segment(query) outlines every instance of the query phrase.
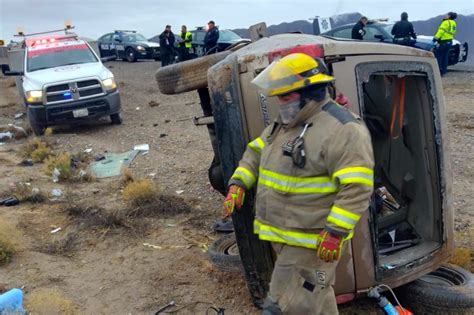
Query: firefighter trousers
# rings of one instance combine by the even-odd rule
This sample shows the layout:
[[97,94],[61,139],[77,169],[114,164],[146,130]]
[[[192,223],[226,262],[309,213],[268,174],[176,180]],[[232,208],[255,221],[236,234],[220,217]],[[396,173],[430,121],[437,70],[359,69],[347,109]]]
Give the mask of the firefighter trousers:
[[263,307],[262,315],[293,314],[338,314],[336,299],[333,287],[335,280],[335,273],[338,262],[328,263],[317,257],[316,250],[276,243],[272,243],[273,248],[277,254],[277,258],[272,275],[269,292]]

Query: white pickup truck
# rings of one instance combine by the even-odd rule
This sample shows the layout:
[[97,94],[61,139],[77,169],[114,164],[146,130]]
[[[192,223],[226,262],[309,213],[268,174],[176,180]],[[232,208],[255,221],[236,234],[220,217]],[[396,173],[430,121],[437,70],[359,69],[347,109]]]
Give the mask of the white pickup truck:
[[21,43],[21,47],[17,49],[16,64],[12,67],[12,61],[16,58],[10,58],[10,65],[2,65],[2,71],[4,75],[17,76],[17,85],[21,96],[27,109],[27,115],[33,132],[37,135],[42,135],[46,126],[57,125],[68,125],[109,115],[113,124],[121,124],[122,120],[120,115],[121,103],[118,89],[113,74],[102,64],[101,60],[89,45],[75,34],[67,34],[65,35],[50,35],[46,37],[27,38]]

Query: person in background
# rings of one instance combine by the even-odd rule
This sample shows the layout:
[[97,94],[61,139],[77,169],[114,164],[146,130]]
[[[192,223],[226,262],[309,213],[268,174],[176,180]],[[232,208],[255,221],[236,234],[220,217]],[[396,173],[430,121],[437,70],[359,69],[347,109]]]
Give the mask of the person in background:
[[204,41],[204,49],[206,54],[213,54],[217,52],[217,44],[219,37],[219,31],[217,27],[215,26],[215,22],[211,20],[211,21],[208,22],[208,29],[205,36]]
[[401,20],[396,23],[392,28],[391,33],[394,37],[393,42],[397,44],[411,46],[415,43],[416,38],[416,34],[412,23],[408,21],[408,14],[404,11],[401,15]]
[[187,31],[187,28],[184,24],[181,29],[181,32],[178,38],[178,45],[179,59],[180,61],[184,61],[189,60],[189,50],[190,50],[192,46],[191,42],[192,40],[192,36],[191,32]]
[[449,51],[452,45],[452,41],[455,35],[457,26],[455,20],[457,17],[457,13],[453,12],[448,12],[438,28],[438,29],[433,39],[433,43],[436,44],[435,49],[435,54],[437,59],[440,72],[443,77],[446,73],[449,60]]
[[362,16],[357,23],[353,26],[352,31],[352,39],[363,40],[363,36],[367,33],[366,32],[364,28],[367,24],[368,20],[367,17],[363,16]]
[[162,65],[162,66],[166,66],[171,63],[171,60],[174,56],[174,47],[175,37],[171,30],[171,26],[170,25],[166,25],[165,30],[161,33],[159,37],[160,43],[160,54]]

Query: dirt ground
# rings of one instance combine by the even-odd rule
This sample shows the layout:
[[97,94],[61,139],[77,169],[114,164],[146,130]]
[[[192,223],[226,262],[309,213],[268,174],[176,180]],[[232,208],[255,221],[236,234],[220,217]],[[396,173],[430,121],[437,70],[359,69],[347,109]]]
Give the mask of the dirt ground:
[[[16,240],[18,252],[8,264],[0,267],[0,287],[24,287],[27,298],[39,290],[52,289],[73,304],[73,314],[151,314],[174,299],[181,308],[179,314],[204,314],[209,306],[226,308],[226,314],[258,314],[258,310],[252,305],[242,275],[217,271],[209,262],[201,246],[218,237],[210,228],[213,220],[221,214],[223,197],[212,189],[207,179],[207,169],[212,159],[212,151],[205,127],[194,127],[191,117],[201,114],[197,92],[192,92],[175,96],[167,96],[159,93],[154,77],[159,62],[112,62],[107,65],[115,75],[120,88],[124,122],[121,126],[110,125],[108,119],[82,126],[54,128],[53,134],[47,138],[55,152],[67,151],[77,153],[90,148],[92,156],[109,152],[124,152],[132,149],[134,145],[146,143],[151,146],[148,155],[138,155],[129,169],[136,178],[150,178],[165,194],[180,197],[191,205],[191,211],[177,211],[136,218],[116,226],[102,226],[73,214],[69,207],[71,203],[85,207],[110,211],[127,207],[121,199],[122,184],[119,177],[83,183],[53,183],[50,176],[44,175],[42,163],[27,167],[17,165],[22,160],[17,154],[25,140],[13,141],[0,146],[0,193],[8,190],[12,183],[24,181],[48,194],[54,188],[60,188],[64,193],[64,199],[33,204],[26,202],[14,207],[0,207],[0,223],[15,227],[20,233]],[[474,139],[474,73],[467,71],[452,71],[443,79],[447,110],[449,136],[454,174],[455,226],[458,246],[473,247],[474,162],[472,158]],[[0,77],[0,126],[12,123],[14,114],[24,111],[11,78]],[[342,307],[344,314],[358,313],[359,303]],[[68,245],[60,250],[50,250],[56,241]],[[368,305],[364,313],[376,313],[371,301],[365,301]],[[51,309],[42,313],[68,313]],[[55,234],[49,233],[58,226],[63,229]],[[158,249],[143,245],[145,243],[163,247]],[[158,106],[150,106],[151,101],[157,102]]]

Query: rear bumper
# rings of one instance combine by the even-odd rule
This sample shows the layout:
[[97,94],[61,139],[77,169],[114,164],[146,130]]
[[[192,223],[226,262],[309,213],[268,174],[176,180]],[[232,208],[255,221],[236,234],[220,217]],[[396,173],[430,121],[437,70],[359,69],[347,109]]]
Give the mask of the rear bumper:
[[[28,113],[30,120],[43,125],[71,124],[99,118],[105,116],[109,116],[120,112],[121,108],[121,104],[119,92],[116,91],[104,96],[78,101],[73,103],[50,105],[28,105]],[[75,118],[73,114],[73,111],[79,109],[88,109],[88,115],[83,117]]]

